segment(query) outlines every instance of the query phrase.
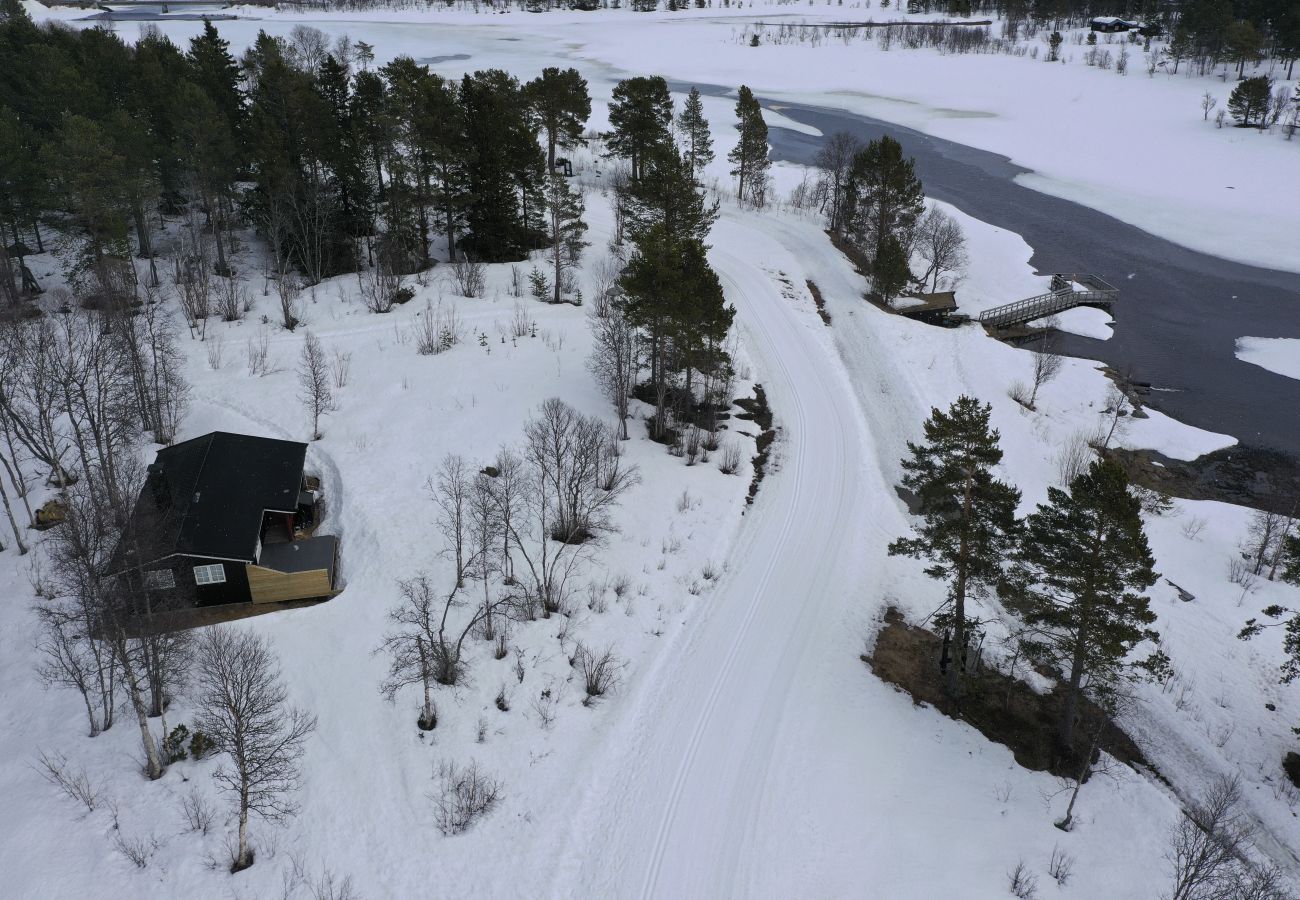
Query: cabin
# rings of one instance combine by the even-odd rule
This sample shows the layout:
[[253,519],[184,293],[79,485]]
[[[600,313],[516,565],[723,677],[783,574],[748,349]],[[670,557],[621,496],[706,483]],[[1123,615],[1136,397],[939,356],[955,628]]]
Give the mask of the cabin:
[[230,604],[277,604],[294,601],[329,599],[338,592],[338,538],[314,535],[322,507],[319,480],[304,473],[307,444],[227,432],[216,432],[159,450],[135,506],[132,548],[115,553],[116,566],[121,573],[142,572],[148,588],[186,598],[184,605],[203,607]]
[[1131,22],[1114,16],[1093,17],[1089,23],[1091,31],[1105,33],[1127,32],[1138,27],[1138,23]]

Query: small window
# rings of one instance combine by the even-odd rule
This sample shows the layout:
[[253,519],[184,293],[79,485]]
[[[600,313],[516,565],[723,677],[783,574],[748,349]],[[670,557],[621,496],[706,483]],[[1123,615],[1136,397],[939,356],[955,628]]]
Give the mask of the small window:
[[175,579],[174,572],[170,569],[161,569],[159,570],[149,570],[144,573],[145,584],[148,588],[155,589],[169,589],[175,587]]
[[200,586],[227,582],[223,564],[217,564],[203,565],[194,567],[195,583]]

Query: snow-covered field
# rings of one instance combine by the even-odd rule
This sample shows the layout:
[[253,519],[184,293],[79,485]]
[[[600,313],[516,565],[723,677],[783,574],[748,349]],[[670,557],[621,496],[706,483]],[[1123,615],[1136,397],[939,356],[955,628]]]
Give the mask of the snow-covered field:
[[[1238,773],[1263,836],[1259,850],[1296,872],[1300,800],[1279,769],[1300,714],[1296,691],[1276,685],[1282,635],[1272,631],[1245,645],[1234,638],[1244,621],[1271,603],[1300,604],[1300,590],[1275,583],[1230,584],[1226,567],[1247,527],[1246,509],[1186,501],[1147,523],[1161,574],[1196,596],[1185,604],[1163,579],[1150,593],[1178,681],[1145,688],[1128,725],[1172,787],[1130,771],[1086,785],[1073,833],[1051,827],[1064,805],[1055,778],[1021,769],[1005,749],[878,682],[859,661],[889,603],[918,620],[939,605],[943,591],[913,562],[885,557],[884,545],[910,525],[894,487],[902,454],[930,410],[968,392],[990,403],[1006,454],[1002,474],[1024,489],[1023,513],[1045,498],[1065,444],[1096,427],[1110,383],[1092,362],[1069,359],[1028,412],[1007,391],[1031,378],[1030,354],[991,340],[978,328],[938,329],[884,313],[860,300],[865,286],[810,216],[780,209],[759,214],[726,203],[709,254],[738,313],[742,385],[764,384],[780,428],[772,467],[752,508],[743,505],[750,472],[724,477],[713,462],[689,467],[635,430],[626,457],[641,473],[617,517],[620,530],[599,554],[578,619],[520,623],[511,634],[525,674],[476,641],[469,684],[439,694],[440,725],[423,738],[414,727],[414,692],[389,705],[378,695],[384,662],[374,655],[399,579],[422,569],[449,578],[424,482],[448,451],[484,465],[545,397],[558,396],[586,412],[610,416],[583,364],[591,342],[583,311],[508,296],[509,266],[492,267],[486,300],[461,298],[436,268],[412,302],[384,317],[365,313],[347,276],[319,286],[303,317],[329,351],[351,354],[351,377],[308,460],[325,478],[331,532],[341,535],[346,590],[329,604],[242,622],[270,637],[281,656],[293,699],[321,719],[307,750],[301,814],[283,829],[255,823],[258,864],[234,877],[204,861],[221,855],[229,823],[204,836],[184,832],[179,801],[192,787],[215,799],[208,762],[178,764],[154,785],[137,776],[138,739],[125,724],[89,740],[72,695],[43,692],[32,671],[29,557],[0,557],[0,791],[8,813],[0,823],[1,893],[16,897],[278,897],[293,866],[351,876],[360,897],[1006,897],[1006,871],[1023,859],[1051,893],[1079,899],[1157,897],[1169,882],[1162,854],[1179,805],[1219,773]],[[743,25],[690,13],[687,19],[401,13],[310,18],[314,26],[373,42],[378,57],[470,54],[434,67],[446,73],[498,65],[529,78],[545,64],[577,64],[590,81],[600,129],[610,88],[624,71],[658,71],[678,79],[749,84],[770,95],[781,78],[794,99],[872,86],[822,99],[980,145],[1068,126],[1069,115],[1014,97],[1039,88],[1024,66],[1075,99],[1072,116],[1086,122],[1112,86],[1170,94],[1147,115],[1126,118],[1124,184],[1113,182],[1105,145],[1072,156],[1094,205],[1120,212],[1179,204],[1203,219],[1246,214],[1249,193],[1177,196],[1167,178],[1140,176],[1146,153],[1170,152],[1173,96],[1193,99],[1205,86],[1012,58],[878,52],[873,45],[743,47],[730,36]],[[308,431],[293,372],[302,338],[258,321],[276,313],[254,278],[259,308],[242,323],[210,325],[206,342],[186,342],[194,402],[182,438],[220,428],[304,439]],[[967,312],[1043,289],[1020,237],[963,216],[973,258],[959,295]],[[504,803],[467,834],[443,838],[432,825],[431,772],[440,760],[476,761],[504,783]],[[116,850],[109,811],[82,814],[30,768],[39,749],[66,751],[116,801],[121,832],[159,842],[148,868],[138,870]],[[1130,420],[1119,441],[1186,460],[1233,443],[1155,413]],[[588,709],[565,656],[575,642],[616,646],[626,665],[618,690]],[[411,341],[417,320],[442,305],[459,313],[467,339],[444,355],[418,356]],[[258,11],[220,28],[238,49],[262,27],[282,33],[304,18]],[[610,237],[609,202],[594,188],[587,199],[592,265]],[[730,100],[705,98],[720,161],[734,140]],[[246,344],[265,331],[276,371],[258,378],[246,371]],[[1075,878],[1058,891],[1045,872],[1054,845],[1077,857]],[[537,337],[509,338],[517,303],[536,324]],[[1210,128],[1179,138],[1202,148],[1237,138]],[[833,322],[823,326],[804,284],[817,283]],[[1172,168],[1199,185],[1200,150]],[[752,449],[752,424],[731,420],[729,437]],[[777,166],[777,184],[789,188],[803,176],[798,167]],[[179,41],[198,29],[192,21],[162,26]],[[1280,223],[1299,212],[1255,199]],[[598,184],[595,164],[582,158],[580,178]],[[1276,164],[1271,150],[1254,149],[1262,169]],[[503,685],[512,700],[507,713],[493,703]],[[1128,209],[1137,181],[1152,194]],[[1106,327],[1085,315],[1070,330]],[[1178,217],[1156,223],[1176,238]],[[725,161],[708,174],[726,185]]]
[[1300,338],[1276,338],[1242,337],[1237,340],[1236,354],[1238,358],[1276,373],[1293,378],[1300,379]]

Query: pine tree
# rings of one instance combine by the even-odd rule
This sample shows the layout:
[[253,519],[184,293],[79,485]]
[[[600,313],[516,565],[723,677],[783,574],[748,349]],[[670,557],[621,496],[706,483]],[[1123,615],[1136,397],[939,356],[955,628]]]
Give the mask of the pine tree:
[[207,95],[221,115],[231,136],[239,142],[246,119],[245,97],[241,87],[242,73],[239,65],[229,50],[229,42],[223,39],[210,21],[205,19],[201,34],[191,39],[188,59],[191,80]]
[[477,259],[486,262],[520,260],[532,249],[543,245],[542,199],[545,177],[545,159],[529,121],[528,108],[518,81],[502,70],[487,70],[464,76],[459,93],[461,127],[465,136],[466,191],[465,218],[470,233],[460,244]]
[[699,173],[713,160],[714,156],[708,121],[704,118],[701,94],[697,86],[692,88],[677,119],[677,126],[684,142],[685,157],[690,164],[694,172]]
[[1256,124],[1263,125],[1266,118],[1272,91],[1272,81],[1267,75],[1243,79],[1233,88],[1228,101],[1228,110],[1241,127],[1249,127]]
[[586,82],[574,68],[562,70],[555,67],[544,68],[542,75],[527,84],[524,89],[528,100],[546,136],[547,148],[547,173],[554,172],[557,147],[564,149],[585,145],[583,130],[592,110]]
[[610,155],[627,158],[631,168],[630,175],[633,180],[640,179],[644,160],[656,150],[660,150],[672,144],[671,128],[673,121],[673,106],[666,81],[660,76],[630,78],[620,81],[614,88],[609,109],[609,118],[612,130],[607,140]]
[[654,150],[645,159],[641,178],[628,184],[623,196],[619,198],[626,221],[625,228],[632,242],[638,242],[641,235],[656,225],[663,226],[668,232],[683,238],[704,242],[718,214],[718,203],[706,203],[704,194],[689,164],[671,144]]
[[871,279],[873,288],[886,303],[901,293],[912,276],[909,266],[906,252],[896,237],[889,235],[883,242],[872,263],[871,270]]
[[763,119],[761,107],[749,88],[743,85],[739,88],[739,97],[736,106],[739,137],[737,144],[728,154],[728,160],[734,164],[730,174],[737,176],[739,181],[737,197],[743,202],[748,201],[758,207],[762,207],[770,161],[768,155],[768,129]]
[[552,172],[548,179],[545,195],[549,249],[553,271],[553,303],[560,303],[565,285],[569,280],[569,272],[577,268],[582,250],[589,244],[583,239],[588,227],[583,220],[584,206],[581,194],[571,189],[567,181],[562,175]]
[[902,484],[916,495],[923,523],[915,527],[915,537],[898,539],[889,546],[889,554],[928,560],[927,576],[949,582],[948,607],[936,620],[952,629],[952,661],[947,664],[945,688],[950,696],[957,700],[961,694],[969,629],[979,623],[968,615],[967,598],[981,586],[993,583],[1001,573],[1001,560],[1012,547],[1016,531],[1015,512],[1020,496],[1018,489],[994,478],[991,470],[1002,460],[998,431],[989,428],[991,407],[963,395],[944,412],[935,408],[924,425],[925,444],[908,443],[910,456],[901,462],[906,473]]
[[855,243],[873,260],[879,254],[887,239],[893,236],[903,248],[910,246],[912,229],[924,211],[924,196],[921,184],[914,171],[914,160],[903,157],[901,144],[886,135],[870,143],[855,155],[850,173],[850,206],[852,219],[848,224],[848,230]]
[[1099,460],[1072,481],[1067,491],[1054,487],[1048,488],[1048,501],[1029,516],[1008,577],[1000,589],[1005,602],[1021,615],[1034,636],[1028,646],[1035,657],[1064,673],[1065,699],[1059,734],[1062,749],[1072,748],[1080,698],[1086,693],[1105,698],[1122,680],[1134,677],[1142,670],[1159,673],[1168,663],[1158,651],[1138,662],[1128,657],[1139,643],[1159,637],[1150,627],[1156,619],[1143,592],[1158,580],[1142,523],[1140,502],[1130,491],[1124,470],[1112,461]]

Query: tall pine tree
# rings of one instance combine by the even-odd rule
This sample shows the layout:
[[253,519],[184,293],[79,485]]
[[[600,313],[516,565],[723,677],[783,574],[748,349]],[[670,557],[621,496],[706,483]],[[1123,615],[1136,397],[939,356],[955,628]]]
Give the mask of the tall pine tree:
[[660,76],[626,78],[615,86],[609,108],[609,118],[612,128],[607,140],[610,155],[629,159],[631,179],[635,180],[641,177],[645,161],[649,155],[670,145],[672,141],[673,106],[666,81]]
[[697,86],[692,88],[677,119],[677,126],[682,139],[684,156],[697,176],[714,158],[711,135],[708,122],[703,115],[702,96]]
[[737,126],[739,137],[736,145],[728,154],[728,160],[734,165],[731,174],[738,177],[738,199],[742,202],[749,202],[758,207],[763,206],[770,163],[768,152],[768,128],[762,116],[761,106],[748,87],[741,85],[736,106]]
[[921,183],[914,173],[914,161],[903,156],[901,144],[886,135],[870,143],[855,155],[850,171],[848,189],[851,195],[846,205],[849,210],[848,233],[853,241],[873,262],[891,237],[903,248],[911,246],[911,234],[924,209],[924,196]]
[[1065,752],[1072,748],[1080,698],[1087,692],[1102,699],[1122,681],[1141,672],[1159,671],[1168,663],[1158,651],[1140,661],[1130,658],[1136,645],[1159,637],[1150,627],[1156,619],[1143,592],[1158,580],[1142,522],[1140,501],[1130,492],[1124,470],[1115,462],[1099,460],[1072,481],[1068,490],[1048,488],[1048,501],[1029,516],[1008,577],[1000,588],[1005,602],[1021,615],[1034,634],[1026,647],[1041,661],[1064,673],[1066,695],[1058,734]]
[[1015,511],[1021,495],[1017,489],[993,477],[992,470],[1002,459],[998,432],[989,426],[991,407],[963,395],[944,412],[935,408],[924,425],[925,444],[907,443],[911,455],[901,462],[906,473],[902,484],[917,496],[922,523],[914,528],[915,537],[897,539],[889,547],[889,553],[927,560],[931,564],[925,571],[930,577],[949,582],[947,609],[936,618],[939,623],[952,628],[951,657],[945,672],[945,690],[954,700],[961,697],[969,630],[979,622],[970,618],[966,601],[980,587],[994,583],[1001,573],[1001,560],[1013,545],[1016,531]]
[[525,85],[525,94],[546,138],[547,154],[547,173],[554,171],[557,148],[568,149],[585,144],[583,130],[592,110],[586,80],[573,68],[562,70],[555,67],[544,68],[542,75]]

